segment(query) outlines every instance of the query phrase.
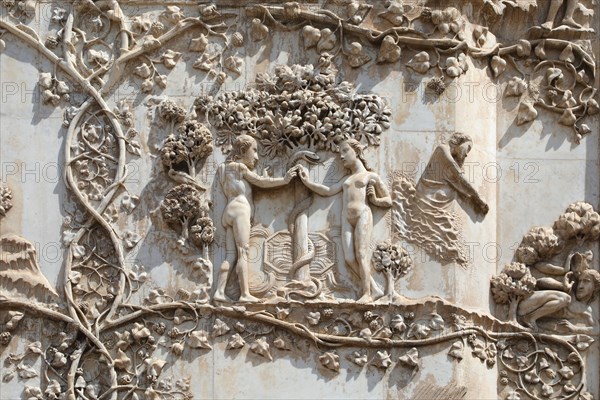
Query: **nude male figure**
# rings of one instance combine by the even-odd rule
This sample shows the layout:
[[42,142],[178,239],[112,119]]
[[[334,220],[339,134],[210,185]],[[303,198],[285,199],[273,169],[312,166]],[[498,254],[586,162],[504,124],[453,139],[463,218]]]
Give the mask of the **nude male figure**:
[[234,263],[238,276],[241,295],[238,301],[242,302],[255,302],[259,300],[249,293],[248,263],[251,223],[253,212],[252,186],[263,188],[277,188],[287,184],[297,175],[297,167],[292,168],[281,178],[261,177],[252,171],[258,161],[257,144],[253,137],[246,135],[240,135],[234,140],[232,152],[227,161],[220,165],[217,173],[220,184],[227,199],[227,203],[222,218],[222,224],[226,231],[226,246],[227,254],[219,272],[214,300],[222,302],[233,302],[230,298],[224,294],[231,267]]
[[548,12],[546,21],[542,25],[543,28],[550,29],[554,29],[554,21],[561,6],[566,1],[566,7],[565,14],[562,20],[562,24],[578,29],[583,27],[573,19],[573,15],[576,9],[578,1],[577,0],[550,0],[550,6]]

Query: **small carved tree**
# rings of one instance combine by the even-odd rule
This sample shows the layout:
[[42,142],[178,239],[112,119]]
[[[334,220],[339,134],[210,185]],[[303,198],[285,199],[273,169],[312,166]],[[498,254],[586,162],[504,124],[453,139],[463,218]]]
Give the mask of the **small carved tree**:
[[543,260],[558,254],[562,248],[563,242],[553,229],[549,227],[534,227],[524,236],[520,245],[516,252],[516,260],[527,265],[532,265],[541,260]]
[[7,187],[2,185],[0,185],[0,217],[4,217],[8,211],[12,208],[12,194],[11,190]]
[[492,277],[491,282],[491,289],[494,301],[499,304],[509,304],[509,313],[508,317],[511,322],[517,323],[517,310],[519,302],[531,294],[534,290],[536,283],[536,279],[532,276],[529,268],[523,263],[514,262],[505,266],[501,274]]
[[189,238],[190,224],[199,219],[208,218],[209,206],[201,196],[200,192],[195,187],[186,184],[182,184],[171,189],[167,194],[161,205],[161,212],[166,222],[172,225],[181,227],[181,235],[177,243],[183,246]]
[[400,297],[396,291],[394,284],[396,280],[405,275],[412,269],[413,262],[408,253],[405,249],[389,242],[385,242],[379,244],[373,253],[372,260],[372,264],[376,271],[384,273],[386,280],[385,298],[392,302]]
[[[177,130],[177,134],[172,134],[167,137],[161,150],[161,158],[163,165],[169,169],[169,176],[177,182],[189,184],[200,187],[196,180],[197,171],[197,167],[200,161],[204,160],[212,151],[212,133],[203,125],[195,120],[186,120],[181,123]],[[181,171],[182,167],[185,171]]]

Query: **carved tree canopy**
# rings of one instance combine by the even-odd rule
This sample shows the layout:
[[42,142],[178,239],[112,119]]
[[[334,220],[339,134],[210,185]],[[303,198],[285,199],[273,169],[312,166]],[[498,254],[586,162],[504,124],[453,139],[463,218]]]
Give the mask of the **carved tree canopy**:
[[273,74],[261,74],[256,78],[255,88],[244,91],[226,92],[218,95],[214,98],[209,96],[199,97],[195,103],[197,112],[208,115],[217,129],[216,143],[226,151],[230,151],[233,140],[237,135],[248,134],[256,138],[263,146],[263,153],[271,158],[286,155],[290,150],[303,146],[313,149],[324,149],[336,152],[341,141],[352,137],[369,145],[379,145],[379,135],[386,129],[390,127],[391,111],[382,98],[376,95],[356,94],[354,85],[348,82],[338,83],[328,60],[322,60],[326,65],[325,69],[314,69],[312,65],[277,66]]

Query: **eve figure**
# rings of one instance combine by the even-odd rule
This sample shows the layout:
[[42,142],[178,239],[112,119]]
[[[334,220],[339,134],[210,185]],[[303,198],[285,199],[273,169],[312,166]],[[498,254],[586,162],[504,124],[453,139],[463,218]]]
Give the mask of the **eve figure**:
[[340,145],[339,156],[343,166],[351,172],[335,184],[329,187],[309,181],[308,171],[304,168],[300,170],[299,175],[305,185],[311,190],[321,196],[332,196],[342,191],[343,196],[342,205],[342,244],[346,264],[359,276],[361,284],[361,296],[357,302],[367,303],[373,301],[373,295],[380,296],[382,293],[370,272],[371,265],[370,260],[371,256],[370,245],[373,227],[373,219],[369,203],[379,207],[391,207],[392,201],[386,186],[378,174],[369,170],[363,152],[363,147],[357,140],[349,139]]
[[235,264],[238,276],[241,295],[240,294],[239,302],[255,302],[259,300],[250,294],[249,289],[248,262],[250,243],[251,222],[253,214],[252,186],[263,188],[275,188],[283,186],[289,183],[297,173],[297,167],[289,169],[284,178],[261,177],[252,171],[258,161],[257,144],[253,137],[246,135],[240,135],[234,141],[232,151],[227,160],[218,167],[217,176],[227,200],[227,204],[222,216],[222,224],[226,231],[226,258],[220,268],[214,300],[224,302],[233,302],[230,298],[224,294],[231,266]]

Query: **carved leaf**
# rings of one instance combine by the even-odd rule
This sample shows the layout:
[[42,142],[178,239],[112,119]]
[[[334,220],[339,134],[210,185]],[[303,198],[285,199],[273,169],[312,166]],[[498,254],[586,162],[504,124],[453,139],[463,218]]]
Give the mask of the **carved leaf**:
[[250,350],[255,353],[264,357],[272,361],[273,359],[270,352],[270,346],[267,341],[266,337],[262,337],[253,342],[250,346]]
[[526,91],[528,86],[524,79],[517,77],[513,77],[509,82],[506,89],[505,94],[506,97],[515,96],[517,97],[522,95]]
[[378,63],[395,63],[400,59],[401,55],[401,50],[396,41],[392,35],[389,35],[384,38],[382,42],[377,60]]
[[504,59],[498,56],[493,56],[490,62],[490,64],[494,78],[496,78],[502,74],[506,69],[507,63]]
[[310,325],[315,325],[319,324],[321,316],[320,312],[309,312],[307,316],[306,317],[307,320]]
[[233,335],[232,335],[226,346],[226,349],[238,349],[243,347],[246,343],[244,339],[237,333]]
[[22,379],[30,379],[34,377],[38,376],[38,374],[32,366],[22,363],[21,363],[17,366],[17,370],[18,376]]
[[10,382],[14,377],[15,376],[15,372],[14,371],[10,371],[4,375],[2,379],[3,382],[6,383]]
[[[7,331],[11,331],[15,329],[24,316],[24,312],[14,311],[9,311],[8,314],[9,319],[5,326]],[[37,354],[41,354],[41,351]]]
[[357,365],[362,367],[366,365],[368,362],[367,354],[366,353],[362,353],[358,351],[356,351],[347,357],[353,362],[353,363]]
[[120,370],[128,370],[131,366],[131,359],[127,356],[125,352],[119,348],[118,350],[117,348],[117,355],[115,359],[114,360],[115,369]]
[[291,348],[287,341],[283,338],[282,337],[278,337],[274,340],[273,344],[277,349],[287,351],[291,350]]
[[326,353],[320,356],[319,359],[320,363],[326,368],[337,373],[338,373],[340,368],[339,357],[338,355],[332,352],[326,352]]
[[517,125],[522,125],[529,122],[533,121],[537,117],[538,113],[532,104],[528,103],[521,103],[517,115]]
[[243,60],[242,59],[238,57],[231,56],[226,59],[225,60],[223,64],[225,68],[234,73],[240,75],[242,71],[241,69],[243,64]]
[[443,319],[439,314],[433,313],[430,316],[429,328],[433,330],[441,330],[445,327],[445,323]]
[[408,339],[409,338],[413,337],[417,339],[423,339],[429,336],[431,329],[426,325],[422,323],[414,323],[410,328],[407,334]]
[[594,339],[587,335],[579,334],[575,336],[574,344],[575,344],[578,350],[583,351],[587,349],[594,341]]
[[204,52],[209,42],[207,37],[203,34],[202,34],[197,38],[195,38],[191,40],[189,48],[189,51],[196,52]]
[[577,118],[573,112],[572,109],[566,109],[561,116],[558,121],[561,124],[567,126],[574,126],[576,121],[577,121]]
[[320,38],[317,44],[317,52],[321,53],[332,50],[337,43],[337,38],[335,33],[328,28],[324,28],[320,33]]
[[221,320],[217,318],[214,325],[213,326],[213,330],[212,334],[216,337],[221,336],[225,334],[230,331],[230,327],[225,323]]
[[573,63],[575,60],[575,56],[573,50],[572,44],[568,44],[563,50],[560,55],[559,57],[561,61],[564,61],[569,63]]
[[397,314],[392,318],[391,323],[390,325],[393,330],[400,333],[404,332],[406,330],[406,326],[403,315]]
[[411,348],[407,353],[399,358],[400,363],[401,363],[409,367],[416,368],[420,367],[419,366],[419,357],[418,350],[415,348]]
[[392,363],[392,359],[391,361],[390,355],[387,351],[383,350],[384,351],[377,351],[377,352],[374,358],[371,363],[373,365],[378,368],[383,369],[387,369]]
[[464,343],[463,342],[459,340],[454,342],[451,347],[448,354],[449,356],[454,358],[458,360],[462,360],[463,358]]
[[147,327],[140,323],[134,323],[134,328],[132,328],[131,332],[133,337],[136,342],[139,342],[143,340],[148,338],[151,334],[150,330]]
[[316,46],[319,41],[321,37],[321,31],[313,26],[307,25],[302,30],[302,34],[304,41],[304,45],[306,49]]

